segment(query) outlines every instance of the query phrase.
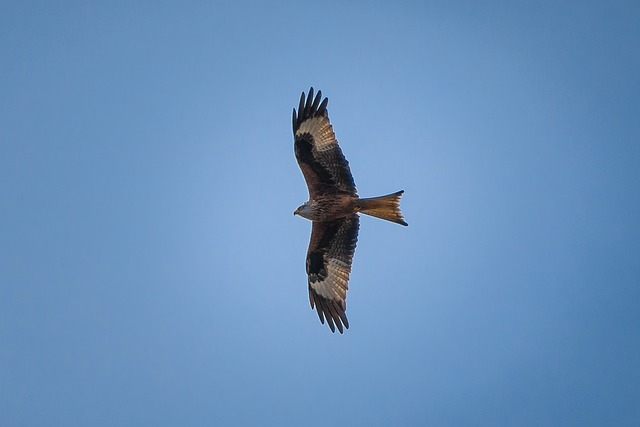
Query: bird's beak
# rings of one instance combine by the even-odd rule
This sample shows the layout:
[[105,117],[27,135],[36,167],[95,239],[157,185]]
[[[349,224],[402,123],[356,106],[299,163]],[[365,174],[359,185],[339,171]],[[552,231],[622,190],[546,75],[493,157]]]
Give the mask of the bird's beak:
[[297,215],[299,213],[299,209],[296,209],[293,213],[293,215]]

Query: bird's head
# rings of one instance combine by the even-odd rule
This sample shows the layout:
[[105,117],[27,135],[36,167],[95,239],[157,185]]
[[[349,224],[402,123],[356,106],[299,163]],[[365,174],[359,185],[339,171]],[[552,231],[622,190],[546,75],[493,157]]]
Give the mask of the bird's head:
[[309,217],[311,214],[311,208],[309,204],[309,202],[305,202],[305,203],[298,207],[293,213],[294,215],[298,215],[304,218],[310,219]]

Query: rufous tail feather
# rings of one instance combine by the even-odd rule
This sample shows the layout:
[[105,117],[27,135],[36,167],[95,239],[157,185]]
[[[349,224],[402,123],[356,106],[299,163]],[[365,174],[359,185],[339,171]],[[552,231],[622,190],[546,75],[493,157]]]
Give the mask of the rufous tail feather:
[[409,225],[404,220],[403,216],[400,210],[399,202],[404,190],[403,190],[387,195],[377,197],[360,199],[356,202],[359,212],[368,215],[400,224],[405,226]]

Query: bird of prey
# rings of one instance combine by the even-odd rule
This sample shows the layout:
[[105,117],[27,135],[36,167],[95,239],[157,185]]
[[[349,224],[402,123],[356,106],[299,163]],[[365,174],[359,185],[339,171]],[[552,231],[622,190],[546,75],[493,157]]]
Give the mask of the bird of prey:
[[359,226],[358,212],[407,226],[400,211],[399,202],[404,190],[383,196],[371,198],[359,198],[349,166],[336,139],[327,111],[328,98],[323,98],[320,90],[314,98],[314,89],[310,88],[308,96],[301,94],[298,111],[294,107],[292,119],[295,155],[307,185],[310,199],[293,212],[312,221],[312,231],[306,259],[306,268],[311,309],[315,307],[322,325],[325,318],[332,332],[337,328],[341,334],[349,325],[346,315],[346,297],[353,256],[355,251]]

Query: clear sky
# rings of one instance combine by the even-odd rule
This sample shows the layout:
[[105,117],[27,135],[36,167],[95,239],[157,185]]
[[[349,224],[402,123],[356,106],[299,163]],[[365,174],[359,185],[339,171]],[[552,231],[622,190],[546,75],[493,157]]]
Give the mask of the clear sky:
[[[636,1],[538,2],[363,2],[330,0],[322,2],[48,2],[2,2],[0,14],[0,425],[183,426],[239,425],[636,426],[640,417],[640,11]],[[311,84],[329,97],[329,114],[362,197],[406,190],[401,204],[409,228],[363,217],[348,296],[349,331],[333,335],[309,307],[304,266],[311,223],[291,213],[308,195],[293,154],[291,110]]]

